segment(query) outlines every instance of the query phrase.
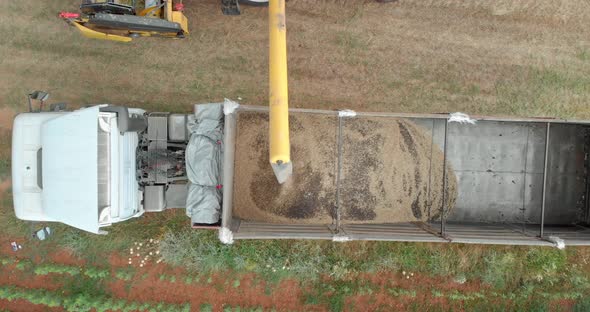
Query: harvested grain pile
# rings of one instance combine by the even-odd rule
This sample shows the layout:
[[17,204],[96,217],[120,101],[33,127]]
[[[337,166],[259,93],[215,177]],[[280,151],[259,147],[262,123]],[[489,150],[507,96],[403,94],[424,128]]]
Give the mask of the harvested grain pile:
[[[372,223],[403,222],[438,218],[442,200],[442,173],[443,155],[424,130],[407,120],[388,118],[354,118],[345,120],[343,131],[342,166],[340,208],[341,220],[346,223]],[[336,215],[337,129],[337,119],[333,116],[306,114],[292,114],[290,118],[291,144],[294,175],[283,185],[278,184],[268,161],[268,115],[261,113],[241,112],[238,119],[235,160],[233,216],[245,220],[278,223],[299,223],[330,224]],[[447,207],[453,207],[456,196],[456,180],[451,168],[447,167]]]
[[336,139],[337,120],[334,116],[291,114],[290,119],[291,147],[291,156],[293,163],[293,176],[283,185],[278,184],[269,163],[268,137],[268,115],[259,113],[243,113],[239,115],[237,127],[234,180],[234,191],[233,216],[248,220],[287,223],[323,223],[330,224],[335,213]]
[[[437,219],[440,215],[443,185],[443,154],[421,127],[406,119],[380,118],[356,118],[344,120],[341,195],[341,220],[346,223],[369,223],[400,222]],[[454,171],[447,165],[447,185],[445,197],[447,214],[454,205],[457,193]]]

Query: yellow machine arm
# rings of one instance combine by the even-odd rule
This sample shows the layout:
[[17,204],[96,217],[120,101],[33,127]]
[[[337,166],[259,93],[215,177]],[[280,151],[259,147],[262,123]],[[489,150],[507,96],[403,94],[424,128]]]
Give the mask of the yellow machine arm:
[[290,157],[288,98],[287,63],[286,38],[285,4],[285,0],[270,0],[269,3],[269,71],[269,106],[270,111],[269,132],[269,139],[270,163],[279,183],[283,183],[292,175],[292,165]]
[[78,21],[72,21],[71,24],[77,28],[83,36],[93,39],[99,39],[115,41],[124,42],[128,42],[132,41],[132,37],[121,36],[119,35],[109,34],[102,32],[96,31],[84,26]]

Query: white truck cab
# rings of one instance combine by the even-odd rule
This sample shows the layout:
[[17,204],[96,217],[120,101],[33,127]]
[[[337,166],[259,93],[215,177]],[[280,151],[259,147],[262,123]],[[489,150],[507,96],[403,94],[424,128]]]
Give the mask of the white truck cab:
[[[143,110],[99,105],[70,112],[44,112],[19,114],[15,119],[13,127],[12,163],[13,195],[15,213],[19,219],[35,221],[57,221],[93,233],[103,233],[100,228],[144,214],[142,202],[143,193],[138,183],[136,164],[136,156],[138,144],[138,129],[145,128],[142,124]],[[137,118],[130,128],[129,116]]]

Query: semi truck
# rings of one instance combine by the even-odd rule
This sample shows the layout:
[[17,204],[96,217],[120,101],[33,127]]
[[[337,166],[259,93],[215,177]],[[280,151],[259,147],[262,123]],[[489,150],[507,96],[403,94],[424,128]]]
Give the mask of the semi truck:
[[[269,107],[243,105],[227,100],[222,103],[195,105],[193,113],[163,113],[110,105],[97,105],[68,112],[30,112],[17,115],[14,120],[12,144],[12,189],[16,216],[22,220],[59,222],[93,233],[102,234],[112,224],[173,208],[186,208],[192,227],[216,229],[223,244],[242,239],[325,239],[337,241],[372,240],[557,246],[590,245],[589,178],[590,121],[543,118],[515,118],[472,116],[458,113],[438,114],[379,113],[289,108],[291,139],[293,146],[293,183],[301,186],[301,177],[314,171],[313,159],[303,159],[301,150],[305,144],[315,144],[304,124],[295,121],[304,118],[316,119],[326,130],[318,136],[321,144],[328,151],[321,165],[325,173],[321,178],[326,187],[310,183],[293,190],[302,196],[293,202],[291,214],[276,213],[277,218],[262,217],[241,197],[264,195],[268,203],[259,206],[271,212],[284,185],[243,185],[248,172],[244,160],[262,146],[240,144],[255,125],[267,133]],[[396,173],[387,168],[406,168],[394,156],[400,147],[412,156],[412,148],[400,146],[407,137],[399,136],[400,145],[389,145],[386,140],[375,143],[377,154],[365,155],[363,140],[375,138],[376,125],[399,124],[410,123],[424,135],[421,153],[429,153],[430,167],[420,179],[426,190],[422,214],[402,220],[396,216],[413,210],[413,204],[386,200],[405,190],[382,188],[382,198],[368,199],[355,172],[383,172],[371,178],[370,185],[376,185],[396,178]],[[370,214],[357,217],[350,212],[361,206],[371,209],[371,205],[392,211],[383,218],[372,219]],[[296,213],[320,207],[329,213],[324,215]],[[438,166],[439,175],[432,164],[436,152],[442,157],[444,166]],[[317,189],[326,189],[321,200],[312,199]],[[415,175],[404,176],[409,186],[417,182]],[[433,201],[436,187],[444,200]],[[351,200],[352,195],[365,201]]]
[[[265,107],[242,105],[232,101],[195,105],[192,114],[147,112],[139,108],[102,104],[71,111],[41,112],[31,112],[18,115],[13,124],[12,153],[13,200],[16,216],[24,220],[61,222],[86,231],[99,234],[112,224],[173,208],[185,208],[192,227],[216,229],[223,244],[239,239],[327,239],[342,242],[353,240],[375,240],[555,246],[590,245],[590,183],[589,179],[590,121],[543,118],[517,118],[470,116],[462,113],[442,114],[379,113],[288,108],[285,2],[270,0],[269,8],[269,105]],[[47,100],[46,92],[36,92],[28,98]]]

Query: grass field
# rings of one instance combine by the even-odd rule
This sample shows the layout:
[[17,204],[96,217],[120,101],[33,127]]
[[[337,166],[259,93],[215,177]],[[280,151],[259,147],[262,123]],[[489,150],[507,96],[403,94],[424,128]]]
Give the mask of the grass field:
[[[218,0],[184,1],[192,32],[186,40],[143,39],[127,44],[86,40],[55,16],[62,10],[76,11],[79,0],[33,1],[0,1],[0,33],[4,34],[0,50],[0,200],[0,310],[44,310],[51,306],[80,311],[92,304],[108,309],[249,311],[254,310],[414,310],[419,311],[590,310],[590,248],[569,247],[564,251],[544,248],[368,242],[337,243],[301,241],[244,241],[231,246],[220,245],[211,232],[190,231],[182,210],[150,215],[112,227],[108,236],[94,236],[59,225],[51,225],[56,232],[49,242],[37,242],[29,238],[30,231],[42,225],[15,220],[10,199],[10,131],[13,114],[25,111],[25,95],[34,89],[50,91],[52,102],[67,101],[72,108],[101,102],[161,111],[189,112],[193,104],[230,98],[244,103],[263,105],[267,103],[267,10],[247,7],[240,17],[221,16]],[[290,103],[294,107],[404,112],[464,112],[470,114],[538,116],[590,119],[590,4],[586,1],[511,0],[491,1],[409,0],[386,4],[369,1],[325,0],[290,0],[287,4]],[[126,263],[130,248],[150,239],[160,240],[157,247],[165,264],[141,266]],[[19,240],[26,248],[15,255],[7,246],[11,240]],[[66,249],[79,258],[64,256],[58,251]],[[175,297],[164,289],[184,291]]]

